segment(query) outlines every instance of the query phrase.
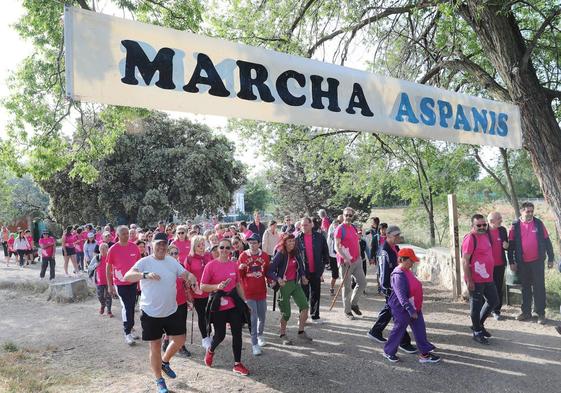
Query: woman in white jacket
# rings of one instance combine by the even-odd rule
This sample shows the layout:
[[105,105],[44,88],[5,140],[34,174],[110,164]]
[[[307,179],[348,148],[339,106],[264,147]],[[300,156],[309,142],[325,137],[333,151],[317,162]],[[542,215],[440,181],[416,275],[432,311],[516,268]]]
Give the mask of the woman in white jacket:
[[15,239],[13,248],[17,252],[19,259],[19,263],[20,269],[23,269],[26,252],[30,249],[30,245],[28,241],[24,235],[24,231],[20,230],[16,239]]
[[274,254],[276,246],[280,240],[280,234],[277,230],[277,221],[271,220],[268,225],[268,227],[265,231],[263,235],[262,244],[262,250],[272,258]]

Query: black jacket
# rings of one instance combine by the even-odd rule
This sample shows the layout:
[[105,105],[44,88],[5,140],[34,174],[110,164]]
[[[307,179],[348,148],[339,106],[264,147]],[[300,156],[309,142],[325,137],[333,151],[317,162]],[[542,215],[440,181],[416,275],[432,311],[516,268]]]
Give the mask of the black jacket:
[[266,227],[261,221],[258,226],[255,222],[253,222],[249,224],[248,228],[250,231],[259,235],[261,239],[262,242],[262,239],[263,235],[266,229]]
[[[381,291],[388,297],[391,293],[391,283],[390,278],[391,274],[397,265],[398,256],[386,240],[378,249],[377,258],[379,269],[380,279],[379,277],[380,287]],[[396,244],[395,246],[398,252],[399,248]]]
[[231,297],[234,301],[236,310],[242,315],[242,324],[247,323],[249,331],[251,332],[251,323],[250,310],[244,300],[242,299],[237,291],[237,288],[233,288],[230,292],[226,292],[222,290],[218,290],[210,295],[207,304],[205,311],[206,321],[206,328],[208,336],[210,336],[212,331],[211,327],[212,319],[213,312],[218,312],[220,305],[220,301],[223,296],[227,296]]
[[[312,231],[312,243],[315,271],[316,275],[321,276],[323,273],[326,265],[329,264],[329,252],[326,239],[321,233]],[[309,265],[307,258],[304,237],[304,233],[299,233],[296,239],[296,244],[298,248],[305,266],[305,273],[308,278],[310,276]]]
[[[279,251],[275,254],[267,272],[267,277],[271,280],[276,281],[280,278],[284,279],[285,274],[286,272],[288,259],[287,254]],[[299,252],[296,252],[296,258],[298,266],[297,273],[297,281],[301,280],[301,277],[305,275],[306,271],[304,262]]]
[[[539,255],[538,260],[543,262],[547,253],[548,262],[552,262],[554,259],[554,255],[551,241],[549,237],[545,238],[544,229],[544,224],[538,219],[534,217],[535,226],[537,230],[536,234],[538,242],[538,247]],[[523,263],[521,238],[520,223],[520,219],[513,222],[511,229],[514,231],[514,240],[511,240],[509,245],[508,256],[509,264],[519,264]]]

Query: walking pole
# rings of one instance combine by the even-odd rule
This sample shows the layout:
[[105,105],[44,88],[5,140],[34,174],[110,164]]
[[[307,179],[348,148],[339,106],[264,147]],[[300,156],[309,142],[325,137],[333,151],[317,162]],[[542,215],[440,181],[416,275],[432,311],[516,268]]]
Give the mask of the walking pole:
[[274,312],[276,308],[276,304],[277,292],[279,292],[274,290],[273,299],[273,304],[272,311]]
[[192,306],[191,311],[192,311],[191,316],[191,332],[190,343],[192,346],[193,342],[193,335],[194,317],[194,309]]
[[345,273],[342,281],[334,297],[330,306],[329,311],[331,311],[335,304],[338,296],[343,287],[348,276],[350,270],[350,266],[347,266],[347,269]]

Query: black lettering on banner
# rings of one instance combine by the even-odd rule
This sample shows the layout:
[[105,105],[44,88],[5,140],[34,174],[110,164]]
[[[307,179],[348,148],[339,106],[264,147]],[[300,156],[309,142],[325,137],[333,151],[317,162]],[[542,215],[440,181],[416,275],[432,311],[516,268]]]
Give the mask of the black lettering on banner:
[[321,89],[323,77],[316,75],[311,75],[310,77],[312,84],[312,102],[311,107],[317,109],[324,109],[324,106],[322,102],[322,98],[328,98],[329,102],[328,109],[333,112],[340,112],[341,110],[338,105],[338,97],[337,90],[339,83],[339,81],[333,78],[327,78],[328,88],[327,92]]
[[361,108],[361,114],[366,117],[373,117],[374,115],[370,109],[366,100],[364,93],[360,84],[354,83],[353,87],[353,91],[350,98],[348,107],[346,110],[347,113],[352,114],[356,113],[353,108]]
[[288,88],[287,84],[289,79],[294,79],[298,83],[300,87],[305,87],[305,77],[304,75],[293,70],[287,70],[279,75],[276,81],[276,86],[277,92],[284,103],[291,106],[301,106],[305,104],[306,99],[305,95],[297,96],[292,95]]
[[[208,93],[213,96],[226,97],[230,95],[230,93],[226,88],[222,81],[220,76],[210,58],[205,53],[199,53],[197,57],[197,64],[190,80],[183,88],[186,92],[197,93],[200,91],[196,84],[204,84],[210,86]],[[206,77],[201,75],[201,71],[206,71]]]
[[[238,60],[236,63],[239,69],[240,85],[240,90],[237,95],[239,98],[254,101],[258,99],[253,92],[253,86],[255,86],[259,93],[261,100],[265,102],[275,102],[274,98],[271,93],[269,88],[265,83],[268,77],[268,70],[261,64]],[[251,72],[253,69],[256,74],[255,78],[252,77]]]
[[173,59],[175,52],[169,48],[161,48],[157,53],[153,61],[149,60],[146,54],[138,42],[131,40],[122,40],[121,43],[126,49],[125,71],[125,75],[121,80],[124,84],[137,85],[139,83],[135,75],[135,69],[138,69],[146,85],[150,85],[155,72],[159,71],[159,78],[155,85],[164,89],[175,89],[175,85],[173,82]]

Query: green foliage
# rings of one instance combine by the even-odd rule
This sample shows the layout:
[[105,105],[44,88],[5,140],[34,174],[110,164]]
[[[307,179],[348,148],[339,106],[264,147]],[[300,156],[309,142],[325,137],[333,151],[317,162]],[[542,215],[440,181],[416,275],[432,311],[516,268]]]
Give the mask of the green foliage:
[[42,219],[48,216],[49,196],[42,191],[28,175],[22,177],[18,177],[9,172],[1,174],[0,185],[0,221],[9,223],[23,217],[29,216],[33,219]]
[[129,125],[128,131],[118,138],[111,154],[89,163],[100,175],[93,184],[89,184],[76,177],[72,177],[70,166],[41,184],[52,197],[51,212],[58,222],[66,224],[91,221],[96,222],[106,219],[113,221],[137,222],[143,225],[150,224],[173,213],[185,217],[229,207],[233,192],[244,182],[243,167],[233,156],[233,145],[223,137],[213,135],[209,128],[184,120],[173,120],[160,113],[154,113]]
[[245,200],[245,212],[250,214],[255,211],[265,211],[270,203],[272,199],[271,192],[267,183],[266,177],[260,176],[252,179],[247,182],[245,186],[245,192],[244,196]]

